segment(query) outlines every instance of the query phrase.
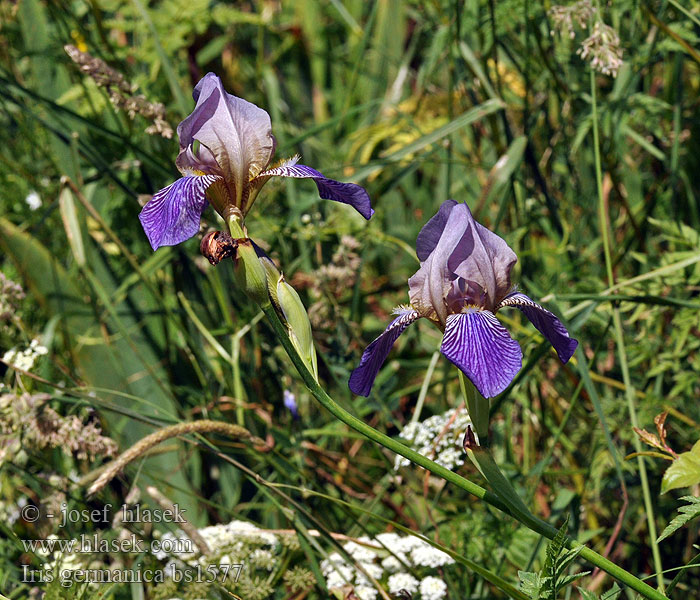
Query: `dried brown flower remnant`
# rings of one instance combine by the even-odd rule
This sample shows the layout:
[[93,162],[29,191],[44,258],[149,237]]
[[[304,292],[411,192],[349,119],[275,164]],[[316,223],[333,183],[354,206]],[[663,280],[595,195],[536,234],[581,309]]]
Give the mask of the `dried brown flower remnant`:
[[203,238],[200,244],[200,252],[212,265],[216,265],[222,260],[226,258],[235,257],[238,245],[238,240],[236,240],[228,233],[221,231],[213,231],[206,234]]
[[103,436],[100,426],[93,422],[84,423],[82,419],[75,415],[63,417],[47,404],[51,397],[45,394],[30,394],[26,393],[19,396],[12,394],[4,394],[0,396],[0,464],[6,461],[13,461],[15,457],[23,448],[28,449],[41,450],[45,448],[62,448],[82,460],[93,459],[98,455],[112,456],[117,450],[117,445],[111,438]]
[[593,69],[607,75],[614,77],[616,76],[622,64],[622,50],[620,47],[620,39],[618,34],[613,28],[599,21],[594,24],[592,33],[583,43],[581,47],[577,52],[583,60],[588,59]]
[[150,102],[142,95],[134,95],[135,86],[128,82],[125,77],[102,60],[79,50],[74,45],[65,45],[64,49],[71,59],[79,66],[82,71],[93,79],[98,86],[107,89],[111,100],[116,107],[126,112],[131,120],[138,114],[154,123],[145,130],[148,134],[158,134],[168,139],[173,136],[173,130],[165,117],[165,108],[163,104]]
[[596,12],[597,9],[593,6],[590,0],[580,0],[569,6],[555,5],[549,9],[548,14],[552,22],[553,28],[550,34],[554,35],[557,30],[563,35],[573,39],[575,36],[575,28],[586,29],[590,20]]

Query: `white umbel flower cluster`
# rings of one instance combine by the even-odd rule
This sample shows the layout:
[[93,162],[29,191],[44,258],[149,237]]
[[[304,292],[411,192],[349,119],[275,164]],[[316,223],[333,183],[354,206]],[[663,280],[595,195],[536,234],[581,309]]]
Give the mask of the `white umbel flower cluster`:
[[[219,524],[202,528],[197,531],[210,550],[210,556],[202,556],[185,532],[178,530],[174,533],[166,532],[161,537],[161,547],[173,548],[171,552],[158,551],[153,553],[159,560],[170,559],[164,571],[171,575],[181,568],[182,563],[194,566],[198,564],[206,568],[210,566],[211,556],[217,556],[216,564],[236,566],[243,563],[243,569],[254,568],[270,571],[277,567],[278,560],[275,554],[275,548],[278,543],[277,536],[259,528],[250,522],[235,520],[225,524]],[[251,551],[251,545],[257,547]]]
[[[411,447],[421,454],[434,460],[449,470],[464,464],[462,442],[468,425],[471,425],[471,421],[465,409],[460,409],[451,409],[441,415],[435,415],[422,422],[409,423],[398,436],[410,443]],[[395,469],[409,465],[411,461],[398,455],[395,461]]]
[[3,356],[3,361],[19,370],[26,371],[30,371],[33,367],[38,357],[48,353],[48,349],[39,343],[35,338],[27,349],[19,351],[16,347],[5,352]]
[[[341,588],[352,585],[355,595],[362,600],[374,600],[378,595],[375,582],[381,583],[386,576],[386,586],[391,594],[396,594],[402,589],[412,594],[415,600],[438,600],[443,597],[447,586],[439,578],[429,575],[421,581],[407,571],[422,573],[427,569],[433,569],[453,564],[454,560],[447,554],[415,536],[403,536],[393,532],[379,534],[373,539],[362,537],[355,541],[346,542],[343,547],[353,560],[352,564],[348,562],[336,551],[320,564],[328,589]],[[418,594],[419,586],[424,586],[426,591]]]
[[432,576],[428,576],[421,581],[420,588],[421,600],[440,600],[445,597],[447,590],[447,585],[441,579]]
[[392,594],[398,594],[402,589],[412,594],[417,592],[419,585],[419,581],[411,575],[407,573],[397,573],[389,577],[388,582],[389,592]]

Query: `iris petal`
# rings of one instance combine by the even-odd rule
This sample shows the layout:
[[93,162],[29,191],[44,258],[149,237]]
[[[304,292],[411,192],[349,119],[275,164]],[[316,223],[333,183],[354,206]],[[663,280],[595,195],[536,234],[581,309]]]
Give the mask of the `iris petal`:
[[324,177],[321,173],[314,169],[304,165],[294,164],[292,165],[284,165],[264,171],[258,177],[279,176],[297,178],[309,178],[314,180],[318,189],[320,197],[347,204],[356,209],[368,221],[374,213],[371,204],[369,195],[363,187],[352,183],[345,183]]
[[512,339],[493,313],[485,310],[471,310],[470,312],[448,315],[441,351],[446,357],[465,373],[484,397],[493,397],[505,390],[522,366],[522,354],[518,343]]
[[269,163],[275,151],[275,140],[271,132],[270,118],[267,112],[251,103],[226,92],[219,77],[212,73],[207,73],[194,88],[193,96],[197,104],[194,111],[177,126],[181,149],[191,147],[195,139],[205,146],[220,168],[227,182],[234,192],[236,205],[240,206],[247,196],[250,180],[258,175]]
[[350,374],[349,387],[354,394],[368,396],[371,390],[378,371],[386,359],[393,345],[403,331],[412,323],[419,318],[418,312],[410,309],[401,312],[397,318],[388,326],[384,332],[368,345],[363,354],[359,366]]
[[553,346],[562,362],[566,363],[574,353],[578,345],[578,341],[571,337],[561,321],[552,313],[536,303],[524,294],[515,292],[500,302],[498,308],[509,306],[519,308],[536,328]]
[[423,227],[419,233],[416,240],[416,251],[418,259],[422,262],[426,260],[436,247],[442,236],[450,214],[457,202],[451,199],[446,201],[440,206],[439,210]]
[[198,176],[190,175],[179,179],[154,194],[151,200],[145,205],[140,213],[139,218],[153,250],[163,246],[175,245],[188,239],[195,235],[199,229],[201,215],[208,203],[206,197],[206,189],[219,178],[211,175]]

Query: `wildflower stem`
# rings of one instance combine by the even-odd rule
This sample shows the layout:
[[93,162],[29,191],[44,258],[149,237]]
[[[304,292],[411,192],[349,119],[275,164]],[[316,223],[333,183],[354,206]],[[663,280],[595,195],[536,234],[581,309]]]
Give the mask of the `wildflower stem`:
[[[598,127],[597,100],[595,80],[595,72],[590,70],[593,125],[595,165],[600,224],[609,288],[615,285],[610,246],[608,215],[603,187]],[[664,590],[663,567],[657,541],[657,532],[654,515],[654,511],[645,464],[640,440],[636,435],[633,440],[637,454],[637,461],[643,497],[656,576],[659,589]],[[613,324],[625,391],[625,395],[632,427],[639,428],[636,407],[635,392],[629,375],[623,331],[619,308],[617,304],[613,303],[612,310]]]
[[[522,512],[506,504],[495,494],[438,464],[408,447],[371,427],[345,410],[334,401],[317,382],[287,336],[287,331],[270,303],[262,308],[275,334],[309,390],[322,406],[341,421],[367,438],[400,455],[505,513],[510,515],[530,529],[552,540],[558,533],[555,528],[528,512]],[[649,600],[667,600],[666,596],[651,587],[635,576],[594,551],[567,536],[567,548],[581,548],[579,556],[608,573],[617,580],[635,590],[643,597]]]
[[484,398],[476,389],[472,382],[467,379],[460,369],[458,370],[460,385],[462,392],[467,404],[468,413],[479,439],[479,446],[488,447],[489,416],[490,406],[489,400]]

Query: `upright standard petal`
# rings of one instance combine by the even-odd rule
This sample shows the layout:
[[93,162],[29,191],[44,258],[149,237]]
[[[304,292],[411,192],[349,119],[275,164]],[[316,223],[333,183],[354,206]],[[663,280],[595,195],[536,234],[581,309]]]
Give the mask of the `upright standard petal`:
[[453,208],[452,212],[460,211],[464,214],[463,218],[468,222],[465,232],[448,261],[448,268],[453,272],[466,280],[474,282],[480,286],[486,293],[486,309],[493,311],[496,305],[511,289],[510,272],[513,266],[517,261],[517,256],[504,240],[477,222],[466,204],[458,204]]
[[318,189],[320,197],[347,204],[356,209],[368,221],[374,213],[369,196],[365,189],[357,184],[340,182],[323,176],[320,172],[308,166],[297,164],[287,164],[264,171],[258,176],[260,179],[275,176],[298,178],[308,178],[313,179]]
[[206,189],[220,178],[210,175],[197,176],[191,175],[179,179],[173,183],[157,192],[143,208],[139,215],[139,219],[154,251],[161,246],[175,245],[184,241],[195,235],[199,229],[202,211],[207,207]]
[[453,208],[458,204],[455,200],[450,199],[442,203],[437,213],[423,226],[417,237],[416,244],[416,251],[418,259],[422,262],[426,260],[436,247],[448,222],[449,216]]
[[485,310],[468,310],[467,312],[448,316],[441,351],[446,357],[465,373],[484,397],[493,397],[505,390],[522,366],[522,354],[518,343],[512,339],[493,313]]
[[[466,211],[460,209],[463,205],[454,205],[450,211],[444,226],[439,222],[428,235],[432,239],[436,238],[436,233],[441,229],[438,240],[418,270],[409,280],[409,295],[412,306],[423,316],[428,318],[444,327],[449,312],[446,300],[447,296],[452,288],[452,283],[456,276],[448,267],[448,262],[464,235],[470,223],[467,217]],[[432,245],[432,241],[424,245],[423,251]]]
[[270,117],[266,111],[247,101],[225,92],[220,79],[212,73],[208,73],[196,86],[193,95],[197,103],[194,110],[178,127],[181,148],[188,148],[196,139],[211,152],[222,171],[227,184],[231,189],[232,199],[239,207],[245,203],[249,182],[263,171],[270,161],[275,149],[275,141],[271,131]]
[[352,373],[349,380],[349,387],[354,394],[365,396],[369,396],[371,390],[378,371],[386,359],[393,345],[403,331],[420,316],[415,310],[405,309],[400,312],[398,317],[389,325],[383,333],[379,336],[365,349],[359,365]]
[[574,353],[578,345],[578,341],[571,337],[561,321],[552,313],[533,301],[523,293],[516,293],[511,294],[501,301],[498,308],[509,306],[519,308],[536,328],[553,346],[562,362],[566,363]]

